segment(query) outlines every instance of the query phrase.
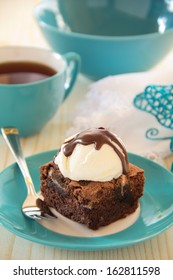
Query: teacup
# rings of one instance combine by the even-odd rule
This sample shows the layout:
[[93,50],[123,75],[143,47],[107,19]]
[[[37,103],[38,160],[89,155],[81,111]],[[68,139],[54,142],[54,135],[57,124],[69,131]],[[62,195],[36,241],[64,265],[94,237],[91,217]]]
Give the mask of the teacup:
[[44,126],[54,115],[59,107],[69,94],[76,80],[80,63],[80,57],[75,53],[68,53],[63,55],[44,49],[32,47],[22,47],[17,46],[13,47],[1,47],[0,50],[0,127],[17,127],[20,132],[20,136],[28,136],[38,133]]

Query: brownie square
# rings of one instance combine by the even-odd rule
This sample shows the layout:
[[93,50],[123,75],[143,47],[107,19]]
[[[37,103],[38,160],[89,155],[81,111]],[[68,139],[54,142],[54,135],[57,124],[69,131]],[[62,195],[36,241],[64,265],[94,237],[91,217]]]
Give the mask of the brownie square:
[[72,220],[86,225],[91,229],[96,230],[101,226],[105,226],[122,218],[123,218],[137,210],[139,199],[143,194],[145,178],[143,170],[129,162],[129,171],[126,175],[122,175],[117,179],[113,179],[110,181],[105,182],[87,181],[83,180],[79,181],[75,181],[64,177],[55,163],[52,161],[40,167],[41,192],[47,205],[56,209],[59,213]]

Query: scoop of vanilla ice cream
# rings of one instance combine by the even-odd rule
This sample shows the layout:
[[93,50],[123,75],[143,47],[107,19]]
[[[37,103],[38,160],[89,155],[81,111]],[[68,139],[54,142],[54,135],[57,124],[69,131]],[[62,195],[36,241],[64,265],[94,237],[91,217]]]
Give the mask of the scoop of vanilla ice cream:
[[95,149],[94,144],[87,145],[77,144],[74,149],[72,154],[70,156],[66,157],[63,152],[63,148],[65,144],[63,144],[60,151],[57,155],[54,160],[55,164],[57,164],[63,176],[77,181],[81,180],[102,181],[100,182],[109,181],[114,178],[118,178],[123,173],[123,169],[121,160],[114,150],[109,144],[105,144],[98,150]]

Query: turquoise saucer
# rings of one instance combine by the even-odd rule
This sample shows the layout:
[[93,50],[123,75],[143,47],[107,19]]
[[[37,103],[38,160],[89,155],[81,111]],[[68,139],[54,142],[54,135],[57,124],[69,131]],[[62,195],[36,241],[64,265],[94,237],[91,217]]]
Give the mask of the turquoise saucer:
[[[144,169],[146,178],[145,191],[140,203],[141,207],[141,212],[137,221],[130,227],[118,233],[96,237],[78,237],[60,234],[49,230],[43,227],[34,221],[24,217],[21,211],[21,206],[26,194],[26,190],[23,179],[19,170],[17,164],[13,164],[0,173],[0,224],[5,228],[16,235],[34,242],[46,245],[65,249],[78,250],[98,250],[109,249],[132,245],[144,241],[157,235],[170,227],[173,223],[173,174],[163,167],[158,164],[143,157],[133,154],[129,154],[129,161]],[[39,190],[39,166],[51,160],[57,151],[54,150],[38,154],[27,158],[29,169],[37,190]]]

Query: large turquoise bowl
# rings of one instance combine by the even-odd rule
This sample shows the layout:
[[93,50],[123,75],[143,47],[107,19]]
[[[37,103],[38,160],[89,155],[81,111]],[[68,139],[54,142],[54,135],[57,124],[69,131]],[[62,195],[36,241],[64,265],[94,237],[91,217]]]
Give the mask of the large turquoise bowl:
[[98,79],[105,76],[133,72],[144,71],[149,69],[159,62],[173,48],[173,8],[171,8],[170,1],[158,0],[149,0],[145,1],[141,0],[93,0],[48,0],[40,2],[35,8],[34,15],[47,41],[53,50],[62,54],[71,51],[79,53],[82,59],[82,63],[81,72],[93,79]]

